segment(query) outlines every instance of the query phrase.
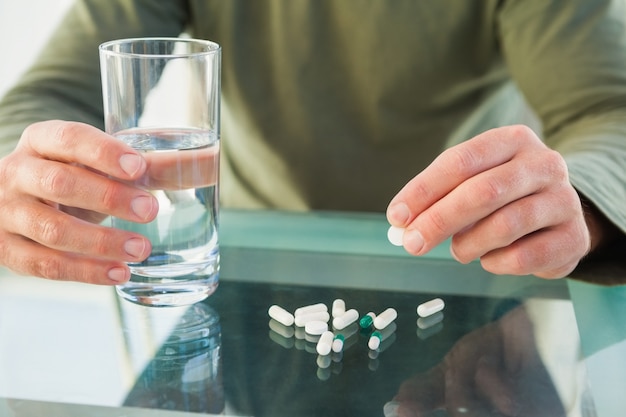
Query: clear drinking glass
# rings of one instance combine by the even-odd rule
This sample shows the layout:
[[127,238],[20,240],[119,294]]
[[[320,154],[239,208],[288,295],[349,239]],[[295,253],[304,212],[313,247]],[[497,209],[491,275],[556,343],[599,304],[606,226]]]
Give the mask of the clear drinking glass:
[[220,137],[220,91],[221,49],[219,45],[210,41],[182,38],[138,38],[110,41],[99,46],[100,56],[106,132],[142,152],[148,164],[147,173],[134,184],[151,192],[160,203],[157,219],[147,224],[134,223],[117,218],[110,219],[112,227],[138,232],[149,238],[152,244],[152,253],[144,262],[129,264],[132,273],[130,281],[117,287],[118,295],[136,303],[154,306],[176,306],[195,303],[205,298],[216,290],[219,280],[218,204]]

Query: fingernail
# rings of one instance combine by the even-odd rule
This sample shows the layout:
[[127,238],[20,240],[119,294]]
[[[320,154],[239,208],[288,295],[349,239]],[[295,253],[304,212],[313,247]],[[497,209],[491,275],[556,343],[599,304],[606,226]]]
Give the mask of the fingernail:
[[127,270],[125,268],[117,267],[113,267],[115,268],[110,269],[108,273],[108,275],[109,279],[115,282],[120,283],[127,281],[130,277]]
[[127,240],[124,245],[124,249],[127,254],[135,258],[139,258],[143,255],[145,248],[145,243],[143,239],[137,238],[132,238]]
[[450,245],[450,253],[451,255],[456,261],[461,262],[456,254],[452,245]]
[[400,415],[398,411],[400,407],[400,403],[396,401],[390,401],[385,404],[383,408],[383,412],[385,417],[396,417]]
[[154,199],[150,196],[138,196],[133,199],[131,203],[131,208],[135,215],[136,215],[143,220],[147,220],[151,215],[153,211],[154,205]]
[[415,229],[410,230],[406,230],[404,237],[404,241],[403,241],[405,249],[410,253],[414,254],[418,254],[422,249],[424,245],[424,241],[423,237],[419,231]]
[[408,220],[410,215],[410,212],[408,207],[405,203],[401,202],[394,205],[389,208],[388,213],[388,219],[395,225],[404,226]]
[[133,154],[125,154],[120,157],[119,162],[120,166],[124,172],[128,174],[129,176],[133,177],[138,171],[143,170],[145,163],[144,159],[141,156]]

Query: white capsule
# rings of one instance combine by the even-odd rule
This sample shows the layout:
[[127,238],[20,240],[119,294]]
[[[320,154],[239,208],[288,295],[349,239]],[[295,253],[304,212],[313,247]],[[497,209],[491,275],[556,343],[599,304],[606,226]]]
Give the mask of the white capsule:
[[372,350],[376,350],[379,348],[381,341],[381,335],[377,332],[373,332],[369,339],[368,344],[369,349]]
[[403,237],[405,230],[405,228],[395,227],[397,226],[391,226],[388,230],[387,235],[389,242],[396,246],[403,246]]
[[305,326],[305,330],[306,334],[311,335],[320,335],[327,331],[328,329],[328,325],[326,322],[322,321],[308,321]]
[[357,320],[359,316],[357,309],[350,309],[340,316],[335,318],[332,323],[333,327],[338,330],[342,330]]
[[272,305],[268,311],[269,316],[273,319],[277,321],[285,326],[291,326],[294,322],[294,316],[283,308],[277,305]]
[[436,313],[443,310],[445,305],[444,301],[440,298],[436,298],[417,306],[417,314],[421,317],[427,317]]
[[384,311],[378,315],[376,317],[373,322],[375,329],[381,330],[385,328],[397,318],[397,311],[393,308],[389,308]]
[[338,317],[344,314],[346,310],[345,309],[345,301],[342,299],[336,299],[333,301],[332,308],[332,317]]
[[316,312],[307,314],[296,315],[294,321],[297,327],[301,327],[305,326],[309,321],[319,321],[328,322],[330,318],[329,313],[325,311]]
[[327,355],[331,352],[333,341],[334,334],[330,331],[324,331],[321,335],[316,346],[317,353],[323,356]]
[[294,316],[305,315],[311,314],[312,313],[323,312],[327,312],[328,310],[327,306],[323,303],[316,303],[318,304],[314,304],[297,308],[294,312]]

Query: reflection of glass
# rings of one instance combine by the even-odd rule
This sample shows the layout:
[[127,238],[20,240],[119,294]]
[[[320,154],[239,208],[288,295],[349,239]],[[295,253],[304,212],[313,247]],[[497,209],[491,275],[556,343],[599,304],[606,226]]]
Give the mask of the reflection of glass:
[[185,309],[153,309],[123,302],[122,319],[131,364],[137,374],[124,402],[125,406],[185,411],[216,414],[224,411],[224,397],[221,366],[221,329],[218,313],[202,302]]

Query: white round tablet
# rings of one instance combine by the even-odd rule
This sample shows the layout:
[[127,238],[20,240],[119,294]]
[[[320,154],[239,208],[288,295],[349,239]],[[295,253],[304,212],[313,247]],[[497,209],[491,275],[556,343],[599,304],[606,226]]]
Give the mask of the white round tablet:
[[389,241],[389,242],[396,246],[402,246],[403,244],[403,237],[405,230],[406,229],[394,226],[391,226],[388,230],[387,236]]

